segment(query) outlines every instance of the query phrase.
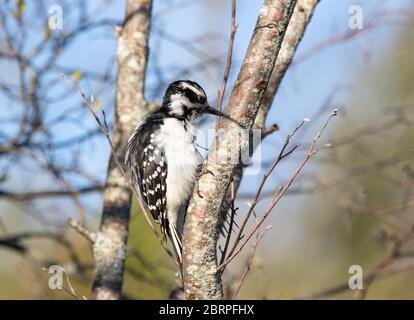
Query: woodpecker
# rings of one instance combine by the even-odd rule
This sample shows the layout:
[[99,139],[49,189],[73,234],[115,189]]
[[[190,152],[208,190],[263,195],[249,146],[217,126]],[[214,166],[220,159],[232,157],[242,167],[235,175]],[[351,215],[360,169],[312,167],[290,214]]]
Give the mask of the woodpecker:
[[196,179],[198,166],[197,151],[194,144],[198,120],[204,114],[210,114],[230,118],[208,104],[206,93],[200,85],[193,81],[187,80],[178,80],[169,85],[163,98],[162,104],[158,109],[147,115],[134,131],[128,141],[125,158],[125,162],[132,182],[140,191],[142,198],[147,205],[154,219],[159,223],[164,242],[169,237],[180,263],[182,259],[182,247],[181,242],[185,216],[185,209],[194,187]]

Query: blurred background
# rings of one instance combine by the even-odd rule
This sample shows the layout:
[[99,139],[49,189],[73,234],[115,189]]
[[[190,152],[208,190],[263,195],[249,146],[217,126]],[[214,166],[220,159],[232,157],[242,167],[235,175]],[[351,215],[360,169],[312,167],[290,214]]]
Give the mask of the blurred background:
[[[304,157],[309,143],[336,107],[340,114],[332,120],[320,143],[331,143],[333,147],[319,152],[295,181],[288,193],[273,211],[265,225],[272,226],[260,243],[251,264],[251,269],[238,297],[247,299],[344,298],[362,297],[361,293],[348,289],[349,269],[353,264],[361,266],[365,276],[382,271],[364,281],[366,299],[414,299],[414,89],[414,3],[409,0],[379,1],[322,1],[318,6],[272,106],[268,119],[268,125],[276,123],[281,129],[265,139],[257,157],[263,162],[260,174],[244,176],[236,203],[238,209],[237,221],[241,221],[268,167],[277,156],[288,134],[305,118],[311,119],[293,140],[299,148],[278,166],[268,181],[261,201],[254,212],[259,216],[264,212],[272,196],[287,181]],[[102,205],[102,192],[110,150],[94,120],[69,82],[61,77],[61,73],[77,81],[87,95],[94,95],[97,106],[105,111],[109,125],[113,116],[116,70],[116,40],[114,28],[124,20],[125,1],[103,0],[83,1],[5,0],[0,6],[0,299],[74,299],[67,291],[49,289],[47,267],[57,264],[64,267],[79,296],[90,297],[93,269],[91,246],[86,240],[67,226],[67,218],[75,218],[94,231],[98,229]],[[180,78],[195,80],[204,87],[213,106],[223,76],[230,30],[231,0],[154,0],[146,90],[146,99],[159,101],[169,83]],[[129,252],[124,282],[125,299],[167,299],[175,280],[175,269],[134,204],[130,227]],[[226,98],[230,93],[251,36],[262,0],[237,0],[237,31],[232,65]],[[243,273],[251,250],[249,246],[228,267],[224,275],[225,287],[231,292]],[[354,14],[349,8],[358,4],[362,11],[362,29],[351,29],[348,22]],[[56,11],[56,5],[62,10],[62,28],[53,30],[48,27],[48,20]],[[214,128],[214,119],[207,119],[201,129]],[[205,154],[209,145],[202,145],[199,152]]]

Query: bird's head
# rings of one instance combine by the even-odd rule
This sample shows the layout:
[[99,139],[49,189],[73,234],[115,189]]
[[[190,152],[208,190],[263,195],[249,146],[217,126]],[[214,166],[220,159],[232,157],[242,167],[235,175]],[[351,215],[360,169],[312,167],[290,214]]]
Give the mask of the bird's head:
[[209,106],[206,93],[198,83],[188,80],[179,80],[170,84],[165,93],[163,100],[163,107],[165,107],[170,115],[177,118],[194,122],[198,120],[200,116],[207,113],[228,118],[227,116],[213,107]]

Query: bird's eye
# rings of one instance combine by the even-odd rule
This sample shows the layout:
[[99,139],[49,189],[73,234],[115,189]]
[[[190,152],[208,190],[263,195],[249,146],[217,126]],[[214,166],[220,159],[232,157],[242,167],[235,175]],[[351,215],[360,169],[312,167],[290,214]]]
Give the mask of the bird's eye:
[[197,95],[191,90],[187,90],[189,89],[185,90],[185,94],[190,101],[191,103],[195,103],[197,100]]
[[202,96],[199,96],[198,99],[199,103],[204,104],[206,103],[206,97]]

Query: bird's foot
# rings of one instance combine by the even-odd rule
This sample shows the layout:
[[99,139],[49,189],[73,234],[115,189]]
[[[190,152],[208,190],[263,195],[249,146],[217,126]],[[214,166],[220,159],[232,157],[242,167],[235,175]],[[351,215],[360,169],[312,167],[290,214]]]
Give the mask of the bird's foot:
[[[214,173],[210,170],[206,168],[203,164],[201,164],[198,166],[198,170],[196,175],[197,179],[197,180],[202,176],[208,173],[214,176]],[[203,198],[203,196],[202,196],[199,188],[199,184],[197,182],[196,187],[197,191],[196,191],[198,196],[201,198]]]

